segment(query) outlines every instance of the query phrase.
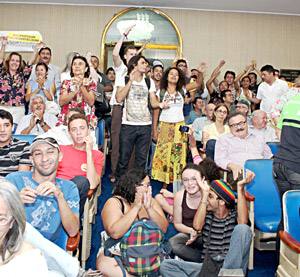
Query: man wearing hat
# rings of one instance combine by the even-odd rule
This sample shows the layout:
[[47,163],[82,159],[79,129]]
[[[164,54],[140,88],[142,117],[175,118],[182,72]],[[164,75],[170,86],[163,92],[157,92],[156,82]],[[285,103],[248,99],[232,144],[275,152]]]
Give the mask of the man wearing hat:
[[[193,222],[193,226],[195,230],[202,234],[203,241],[202,260],[203,261],[207,252],[213,260],[222,264],[222,268],[229,269],[237,269],[242,268],[245,275],[247,268],[252,236],[250,227],[247,225],[248,221],[248,213],[244,187],[254,178],[254,174],[248,171],[246,177],[237,183],[237,200],[235,194],[229,185],[224,180],[214,180],[208,185],[206,181],[201,179],[197,180],[202,193],[202,197]],[[164,260],[160,269],[162,276],[175,277],[195,277],[200,275],[203,263],[196,263],[173,260]]]
[[50,137],[36,138],[30,147],[31,159],[33,167],[33,171],[14,172],[6,176],[9,181],[16,186],[20,193],[21,198],[24,204],[26,215],[26,220],[34,227],[45,237],[63,248],[66,245],[62,245],[61,238],[66,232],[68,236],[74,236],[78,233],[79,227],[79,196],[77,187],[73,182],[56,178],[56,174],[58,163],[62,158],[59,146],[56,140]]

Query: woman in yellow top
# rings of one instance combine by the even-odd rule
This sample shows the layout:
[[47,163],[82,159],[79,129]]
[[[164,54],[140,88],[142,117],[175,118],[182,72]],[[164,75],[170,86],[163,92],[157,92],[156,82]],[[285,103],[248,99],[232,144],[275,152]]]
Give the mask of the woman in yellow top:
[[207,142],[210,140],[216,140],[222,135],[230,132],[229,126],[226,123],[229,112],[228,107],[223,103],[219,103],[215,108],[212,120],[214,123],[208,125],[203,128],[202,137],[203,149],[206,150],[206,153],[208,157],[213,159],[214,155],[212,154],[211,150],[214,150],[214,143],[213,144],[213,149],[211,149],[209,145],[207,148]]

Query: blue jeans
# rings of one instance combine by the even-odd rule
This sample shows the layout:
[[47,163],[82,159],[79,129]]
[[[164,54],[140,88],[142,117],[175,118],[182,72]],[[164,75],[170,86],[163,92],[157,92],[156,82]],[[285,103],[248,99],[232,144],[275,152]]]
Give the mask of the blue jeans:
[[[222,268],[229,269],[237,269],[242,268],[245,275],[248,264],[250,248],[252,237],[251,229],[248,225],[242,224],[237,224],[234,229],[230,241],[230,246],[225,258]],[[202,263],[198,263],[181,261],[170,259],[168,259],[163,261],[160,267],[160,272],[163,277],[198,277],[201,271],[202,267]]]

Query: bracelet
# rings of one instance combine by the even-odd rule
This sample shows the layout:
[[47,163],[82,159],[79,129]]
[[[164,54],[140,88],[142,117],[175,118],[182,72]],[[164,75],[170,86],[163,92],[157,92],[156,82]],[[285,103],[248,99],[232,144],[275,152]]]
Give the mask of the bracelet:
[[206,201],[202,201],[201,199],[200,204],[204,204],[207,205],[209,203]]

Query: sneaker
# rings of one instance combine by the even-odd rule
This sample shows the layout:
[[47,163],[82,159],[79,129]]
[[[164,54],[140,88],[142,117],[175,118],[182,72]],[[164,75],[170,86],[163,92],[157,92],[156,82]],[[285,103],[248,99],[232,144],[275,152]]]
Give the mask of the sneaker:
[[81,268],[80,267],[77,277],[99,277],[103,276],[101,272],[98,270],[92,270],[90,269],[87,271]]

